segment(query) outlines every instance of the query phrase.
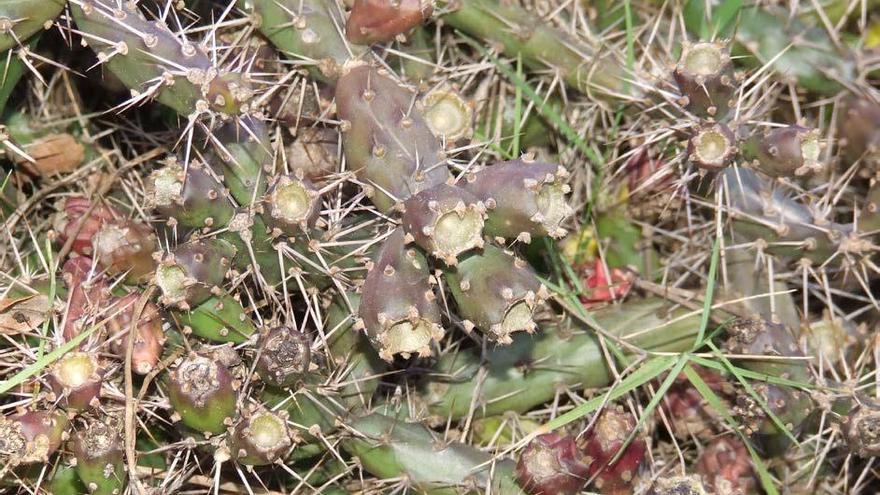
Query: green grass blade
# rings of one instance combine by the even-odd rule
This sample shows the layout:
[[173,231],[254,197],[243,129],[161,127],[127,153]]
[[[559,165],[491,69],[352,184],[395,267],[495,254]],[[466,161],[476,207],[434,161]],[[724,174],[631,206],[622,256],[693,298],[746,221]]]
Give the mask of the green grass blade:
[[694,351],[700,346],[702,346],[705,339],[705,333],[708,326],[711,310],[716,280],[717,269],[719,260],[720,248],[720,238],[716,238],[714,243],[707,282],[707,287],[705,292],[703,309],[699,331],[693,349]]

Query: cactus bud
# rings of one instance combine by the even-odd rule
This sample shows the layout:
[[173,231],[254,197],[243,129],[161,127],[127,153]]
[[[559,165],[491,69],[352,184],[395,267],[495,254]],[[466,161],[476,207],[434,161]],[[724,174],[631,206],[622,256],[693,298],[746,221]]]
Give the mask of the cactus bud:
[[176,414],[185,426],[204,433],[220,433],[226,430],[228,421],[235,416],[237,395],[230,371],[222,364],[204,356],[193,354],[184,359],[172,372],[168,388],[169,400]]
[[75,469],[80,479],[88,490],[90,495],[121,495],[125,488],[127,476],[125,469],[123,445],[120,421],[114,417],[107,417],[102,420],[90,418],[84,429],[74,434],[72,446],[73,454],[76,461]]
[[177,225],[194,228],[218,228],[227,224],[234,214],[234,208],[229,199],[228,193],[211,175],[206,164],[197,160],[191,160],[185,168],[172,156],[166,162],[165,166],[152,172],[146,183],[147,206],[174,221]]
[[404,211],[402,221],[406,233],[413,238],[416,243],[432,255],[443,260],[449,265],[454,265],[459,254],[483,245],[483,230],[485,214],[485,205],[472,194],[458,187],[442,184],[416,194],[403,204]]
[[569,173],[562,167],[555,164],[520,159],[501,163],[483,169],[470,176],[462,186],[484,202],[488,209],[488,215],[485,230],[488,235],[519,239],[527,243],[532,236],[549,235],[556,238],[564,236],[566,232],[562,227],[562,223],[573,211],[566,201],[566,195],[570,189],[567,183]]
[[[147,302],[142,311],[135,326],[135,338],[132,351],[132,370],[138,374],[145,375],[152,371],[158,363],[167,339],[162,327],[162,320],[157,306],[151,302]],[[115,298],[112,303],[113,311],[117,313],[106,323],[111,336],[123,336],[110,341],[110,349],[123,360],[127,352],[128,344],[131,334],[132,321],[140,295],[135,292],[126,296]]]
[[590,460],[580,452],[573,437],[569,435],[556,432],[551,432],[536,437],[526,446],[520,455],[515,472],[517,483],[530,495],[573,495],[581,492],[588,479]]
[[49,379],[52,390],[58,396],[65,407],[72,410],[84,410],[91,407],[97,402],[103,381],[103,371],[99,365],[95,355],[83,352],[68,352],[53,365],[49,375]]
[[703,478],[708,488],[719,493],[753,493],[757,487],[757,483],[751,463],[751,458],[745,446],[738,438],[729,435],[715,438],[705,448],[697,460],[695,469]]
[[301,178],[302,173],[295,175],[283,175],[277,176],[269,187],[265,201],[268,212],[264,217],[268,226],[290,236],[307,231],[314,224],[320,209],[320,195],[316,188],[306,179]]
[[737,152],[735,136],[727,125],[719,123],[708,123],[698,126],[695,135],[688,141],[688,154],[690,161],[699,168],[711,171],[722,169],[731,163]]
[[31,411],[11,416],[0,416],[0,457],[5,465],[13,466],[36,463],[45,463],[49,461],[49,456],[55,452],[66,438],[69,422],[66,414],[61,411]]
[[685,105],[688,110],[701,117],[711,117],[717,120],[725,116],[729,110],[731,101],[735,91],[733,66],[731,61],[729,43],[718,41],[714,42],[683,43],[681,56],[673,74],[680,91],[687,101]]
[[359,313],[371,342],[384,360],[391,361],[397,353],[407,358],[413,352],[425,357],[432,354],[431,344],[443,337],[444,332],[440,325],[440,310],[436,303],[430,280],[427,261],[420,251],[405,246],[405,236],[402,229],[396,229],[386,240],[364,282]]
[[[590,474],[596,488],[603,494],[622,494],[631,493],[633,484],[646,453],[646,441],[638,435],[627,445],[623,444],[636,427],[636,419],[620,406],[610,406],[601,412],[592,429],[579,439],[579,444],[583,453],[591,459]],[[622,448],[623,450],[615,463],[610,463]]]
[[430,17],[433,11],[433,6],[430,1],[420,0],[355,0],[350,15],[346,24],[346,36],[353,44],[368,45],[389,41],[417,26]]
[[258,345],[260,350],[259,358],[256,364],[256,371],[266,383],[279,387],[288,387],[296,385],[309,372],[310,358],[310,343],[308,337],[301,332],[291,327],[276,327],[261,335]]
[[773,177],[797,177],[821,172],[824,167],[819,161],[821,150],[819,139],[819,131],[815,129],[810,129],[795,125],[765,131],[749,138],[742,146],[743,155],[747,158],[754,161],[756,168]]
[[184,309],[197,305],[208,299],[218,288],[223,281],[236,252],[235,248],[227,242],[219,239],[195,240],[178,246],[171,252],[165,253],[155,273],[156,284],[162,290],[161,303],[167,306],[177,306]]
[[234,458],[240,463],[250,465],[265,465],[282,459],[292,445],[291,433],[287,425],[287,412],[276,413],[260,408],[255,410],[247,412],[234,428],[229,438],[230,448]]

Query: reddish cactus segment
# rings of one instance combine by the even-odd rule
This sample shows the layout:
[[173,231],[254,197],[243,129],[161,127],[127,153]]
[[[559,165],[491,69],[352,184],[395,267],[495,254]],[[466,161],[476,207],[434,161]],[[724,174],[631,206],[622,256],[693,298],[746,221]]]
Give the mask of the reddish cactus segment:
[[748,139],[742,146],[743,154],[753,161],[754,167],[773,177],[798,177],[822,172],[825,166],[819,161],[821,150],[819,139],[819,131],[795,125],[764,131]]
[[737,152],[735,136],[727,125],[719,123],[701,124],[696,130],[694,136],[688,141],[688,153],[690,161],[699,168],[712,171],[724,168],[730,164]]
[[290,387],[301,381],[309,370],[310,362],[310,343],[308,337],[300,331],[290,327],[276,327],[261,335],[258,345],[260,354],[256,364],[256,371],[265,382],[278,387]]
[[757,483],[751,462],[751,458],[744,444],[737,438],[730,435],[718,437],[708,444],[700,455],[696,463],[696,472],[701,475],[708,488],[720,494],[747,494],[754,493],[757,487]]
[[123,442],[121,434],[121,423],[118,418],[111,416],[100,419],[90,418],[85,427],[73,436],[72,449],[76,463],[75,467],[77,474],[92,495],[118,495],[122,493],[125,487],[127,476],[124,466],[124,459]]
[[374,204],[383,212],[388,212],[398,201],[404,201],[420,191],[446,182],[450,176],[445,164],[445,155],[438,140],[428,127],[419,109],[413,105],[414,95],[407,89],[399,85],[384,72],[365,65],[351,67],[339,80],[336,89],[336,99],[339,117],[343,120],[343,142],[347,168],[353,171],[370,187],[368,192]]
[[[145,375],[152,371],[158,363],[167,339],[162,326],[162,320],[157,306],[152,302],[148,301],[139,315],[134,327],[135,337],[132,350],[132,370],[136,373]],[[133,320],[141,294],[132,293],[126,296],[115,298],[111,303],[111,311],[116,314],[106,323],[110,339],[110,349],[121,359],[125,358],[131,335]]]
[[163,255],[155,275],[156,283],[163,293],[159,301],[166,306],[176,306],[182,309],[188,309],[199,304],[220,291],[219,287],[226,275],[236,251],[232,245],[220,239],[210,239],[202,241],[196,240],[179,246],[172,251]]
[[460,187],[442,184],[418,193],[403,203],[403,213],[402,220],[404,228],[409,238],[432,255],[445,261],[448,266],[456,264],[458,255],[466,251],[483,246],[483,231],[486,206],[475,196]]
[[[731,337],[726,344],[726,349],[735,354],[750,356],[769,356],[767,360],[755,359],[749,359],[743,360],[742,364],[750,370],[788,379],[806,381],[810,376],[807,362],[801,359],[803,355],[794,336],[786,326],[774,323],[761,318],[756,319],[738,318],[727,328]],[[787,360],[783,357],[795,358]]]
[[25,413],[8,416],[0,416],[0,458],[4,465],[13,466],[43,462],[48,462],[49,458],[60,446],[62,442],[66,440],[69,421],[66,414],[60,411],[30,411]]
[[433,6],[430,0],[355,0],[350,15],[346,24],[346,36],[353,44],[368,45],[389,41],[419,25],[432,15]]
[[69,290],[69,299],[67,307],[67,311],[62,330],[62,336],[65,341],[69,341],[81,333],[88,325],[96,323],[98,319],[102,317],[110,296],[108,282],[105,276],[92,272],[92,259],[85,257],[75,257],[67,260],[62,267],[61,272],[63,282]]
[[[708,439],[713,435],[718,424],[718,411],[712,408],[686,377],[682,373],[676,380],[664,396],[662,404],[666,417],[671,422],[671,433],[678,439],[687,440],[693,437]],[[734,395],[733,385],[728,382],[717,372],[709,368],[695,367],[696,371],[713,392],[723,400]]]
[[49,375],[49,380],[52,390],[63,405],[68,409],[78,411],[88,409],[96,405],[103,382],[103,371],[99,364],[95,355],[83,352],[69,352],[62,357],[53,365]]
[[573,495],[580,492],[587,483],[590,462],[578,448],[574,438],[570,435],[557,432],[551,432],[536,437],[527,445],[520,455],[515,471],[517,483],[530,495]]
[[[635,430],[637,422],[633,415],[625,411],[620,406],[612,406],[605,409],[600,415],[593,428],[577,441],[582,451],[590,460],[590,475],[594,482],[595,487],[601,494],[620,495],[632,493],[633,484],[646,453],[646,441],[637,434],[630,444],[625,444],[628,436]],[[624,450],[615,463],[610,463],[622,448]]]
[[110,206],[103,204],[97,204],[92,208],[93,202],[84,196],[72,196],[65,199],[60,214],[56,217],[54,227],[58,235],[59,242],[65,244],[71,237],[71,251],[82,256],[93,256],[93,238],[106,224],[116,222],[123,218],[122,213]]
[[530,242],[531,237],[547,235],[558,238],[564,236],[566,231],[561,225],[573,211],[568,204],[565,196],[571,190],[567,182],[569,173],[560,165],[532,160],[525,158],[501,163],[482,169],[469,176],[462,186],[485,202],[488,209],[488,217],[485,230],[490,235]]
[[731,61],[729,43],[717,41],[692,44],[685,41],[682,46],[682,53],[673,75],[681,93],[685,100],[684,104],[688,110],[702,117],[722,118],[732,106],[731,101],[735,91],[733,65]]
[[220,433],[226,430],[235,414],[236,408],[236,388],[229,370],[221,363],[207,357],[193,354],[183,360],[172,372],[168,390],[170,402],[178,419],[185,425],[197,431],[207,434]]
[[177,161],[176,157],[170,157],[166,162],[165,166],[151,173],[146,184],[147,205],[169,219],[169,224],[195,228],[218,228],[227,224],[234,213],[234,208],[229,199],[229,193],[210,173],[207,165],[197,160],[192,160],[185,166]]
[[405,235],[402,229],[397,229],[386,240],[366,278],[361,292],[362,296],[359,312],[362,324],[373,345],[384,360],[389,361],[397,354],[407,357],[414,353],[424,356],[432,356],[431,344],[442,339],[444,332],[440,324],[440,310],[436,303],[426,258],[417,249],[405,247]]
[[269,187],[265,200],[268,215],[263,215],[267,225],[279,235],[282,233],[291,236],[307,231],[314,223],[317,218],[320,208],[320,195],[317,189],[305,178],[303,172],[296,173],[298,174],[277,176]]
[[276,413],[263,409],[256,409],[247,412],[234,428],[229,437],[230,449],[235,460],[243,464],[252,465],[264,465],[281,460],[292,446],[291,432],[287,425],[287,411]]
[[537,327],[532,317],[537,308],[547,299],[549,293],[526,262],[503,250],[487,244],[481,253],[473,253],[461,260],[455,268],[447,271],[446,276],[449,287],[467,329],[478,328],[486,334],[488,338],[502,344],[512,343],[511,334],[518,331],[533,332]]

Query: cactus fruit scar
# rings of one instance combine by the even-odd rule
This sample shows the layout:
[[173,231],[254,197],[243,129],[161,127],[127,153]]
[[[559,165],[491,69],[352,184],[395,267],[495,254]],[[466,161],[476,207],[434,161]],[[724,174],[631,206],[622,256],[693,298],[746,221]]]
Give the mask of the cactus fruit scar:
[[688,155],[691,162],[701,169],[712,171],[723,169],[729,165],[737,154],[736,139],[729,127],[721,123],[704,123],[697,127],[694,134],[688,142]]
[[81,411],[96,406],[103,381],[103,371],[94,354],[82,352],[69,352],[60,358],[51,368],[49,379],[52,390],[65,408],[75,411]]
[[59,449],[63,441],[67,439],[69,423],[67,416],[63,411],[29,411],[24,413],[8,416],[0,416],[0,458],[4,465],[15,466],[49,461],[49,456]]
[[449,287],[458,308],[459,315],[463,318],[466,329],[479,328],[489,339],[502,344],[510,344],[512,340],[511,334],[519,331],[534,332],[537,328],[533,315],[549,296],[549,292],[525,261],[499,248],[486,244],[480,253],[473,253],[463,259],[453,268],[447,269],[446,276]]
[[415,95],[390,78],[385,72],[364,65],[351,66],[338,81],[335,94],[339,118],[343,120],[342,129],[343,146],[347,167],[369,186],[368,195],[380,211],[387,212],[396,204],[425,189],[447,182],[451,177],[445,163],[446,158],[438,140],[427,125],[420,109],[413,103]]
[[258,343],[259,355],[256,365],[256,371],[264,382],[277,387],[292,387],[302,380],[309,371],[310,359],[310,342],[305,334],[291,327],[282,326],[273,328],[260,336]]
[[431,16],[433,9],[432,1],[426,0],[355,0],[345,27],[346,38],[353,43],[361,45],[368,45],[389,41],[419,25]]
[[207,435],[224,432],[235,415],[236,409],[237,387],[228,369],[221,363],[202,355],[192,354],[184,359],[172,372],[168,385],[169,400],[174,410],[176,418],[189,428]]
[[684,105],[690,111],[700,117],[710,117],[716,120],[723,118],[730,109],[735,90],[733,65],[730,56],[729,43],[720,41],[693,43],[683,42],[681,57],[673,72],[673,77],[685,101]]
[[226,225],[234,214],[234,208],[229,199],[228,192],[211,175],[206,164],[198,160],[191,160],[185,167],[172,156],[166,162],[165,166],[153,172],[146,183],[147,205],[168,219],[169,225],[196,228],[218,228]]
[[464,98],[459,92],[447,87],[441,87],[431,91],[422,98],[425,119],[432,132],[449,145],[453,145],[461,140],[470,139],[473,133],[474,103]]
[[536,436],[521,452],[515,471],[517,482],[529,495],[573,495],[580,493],[589,478],[590,459],[579,450],[573,435],[557,432],[552,432]]
[[402,229],[396,229],[385,241],[365,279],[362,289],[359,311],[360,322],[382,359],[390,361],[398,354],[408,358],[412,353],[430,357],[433,353],[431,345],[443,337],[444,331],[440,324],[440,312],[433,289],[433,283],[426,257],[415,248],[405,246],[405,235]]
[[601,412],[592,429],[577,440],[582,453],[590,459],[589,472],[595,486],[602,494],[621,495],[632,493],[634,482],[646,454],[647,447],[644,438],[638,435],[627,445],[626,439],[636,427],[636,420],[631,413],[624,411],[622,407],[612,405]]
[[433,256],[442,260],[448,265],[455,265],[460,254],[475,248],[484,247],[483,232],[486,207],[478,198],[464,189],[452,185],[442,184],[416,194],[402,204],[402,221],[408,240],[412,239],[416,244]]
[[276,413],[260,408],[256,408],[245,413],[243,418],[234,427],[229,437],[229,446],[235,460],[240,463],[250,465],[264,465],[282,460],[292,445],[291,433],[287,424],[287,413],[283,411]]
[[153,98],[170,107],[183,116],[213,111],[228,115],[234,115],[246,110],[253,93],[247,80],[240,73],[223,71],[213,65],[209,56],[202,47],[176,36],[163,22],[147,20],[134,3],[106,0],[75,0],[70,2],[70,11],[85,44],[93,48],[101,62],[134,93],[127,105],[134,105]]
[[818,129],[810,129],[796,125],[783,127],[756,133],[740,145],[743,156],[752,161],[754,167],[764,173],[772,177],[786,177],[791,178],[820,173],[826,168],[820,160],[821,147]]
[[558,165],[534,160],[524,157],[520,159],[499,163],[470,174],[461,186],[482,200],[486,204],[488,216],[485,229],[487,235],[529,242],[534,237],[548,235],[555,238],[562,238],[567,231],[561,226],[573,211],[565,198],[571,187],[567,184],[570,175],[566,169]]
[[127,476],[125,469],[123,442],[121,434],[121,423],[114,415],[102,418],[88,418],[86,426],[73,435],[72,449],[76,462],[75,469],[80,479],[92,495],[117,495],[123,492],[126,484]]
[[219,295],[220,287],[236,253],[235,248],[228,242],[218,239],[194,240],[176,247],[173,251],[164,253],[161,258],[155,276],[156,285],[161,289],[162,295],[159,300],[163,305],[176,307],[186,310],[203,302],[213,295]]
[[280,233],[290,236],[305,232],[314,224],[320,209],[320,195],[317,189],[300,173],[292,175],[281,175],[274,178],[267,192],[264,207],[269,215],[263,215],[267,225],[280,235]]

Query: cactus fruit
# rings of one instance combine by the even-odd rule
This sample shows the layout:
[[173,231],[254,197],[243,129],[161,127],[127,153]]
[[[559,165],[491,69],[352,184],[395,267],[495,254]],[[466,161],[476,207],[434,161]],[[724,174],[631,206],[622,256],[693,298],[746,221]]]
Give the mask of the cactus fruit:
[[54,363],[49,374],[49,381],[52,390],[63,406],[69,410],[78,411],[85,410],[97,405],[103,381],[103,375],[104,371],[99,364],[95,355],[83,352],[69,352]]
[[578,448],[573,436],[559,432],[552,432],[536,436],[521,452],[515,471],[518,484],[530,495],[574,495],[580,492],[587,483],[589,472],[590,461]]
[[229,370],[221,363],[202,355],[192,354],[187,357],[172,371],[168,387],[168,396],[176,417],[187,427],[207,435],[224,432],[236,414],[237,386]]
[[153,302],[147,301],[135,324],[133,320],[141,294],[133,293],[126,296],[115,298],[111,303],[113,315],[106,324],[109,334],[111,351],[122,359],[125,358],[133,330],[135,335],[132,350],[131,362],[133,371],[141,375],[145,375],[151,372],[159,362],[167,338],[162,327],[163,322],[157,306]]
[[483,231],[486,207],[476,196],[461,188],[446,184],[441,184],[416,194],[403,203],[402,223],[408,239],[412,239],[418,245],[434,257],[441,259],[448,265],[455,265],[460,254],[475,248],[482,248],[484,244]]
[[212,177],[206,164],[198,160],[192,160],[185,166],[179,163],[175,157],[170,157],[162,168],[158,169],[151,174],[146,184],[147,206],[155,210],[168,219],[168,225],[195,228],[218,228],[226,225],[234,214],[234,206],[230,203],[227,190]]
[[114,415],[103,419],[89,418],[85,427],[73,435],[72,450],[76,462],[75,469],[80,479],[86,487],[90,495],[117,495],[124,492],[127,476],[125,469],[123,445],[120,422]]
[[336,85],[336,100],[339,118],[343,120],[343,147],[348,169],[353,170],[368,187],[368,194],[376,207],[384,213],[396,204],[423,190],[446,182],[450,176],[440,144],[426,123],[418,107],[413,105],[414,95],[404,87],[400,86],[383,71],[364,65],[359,65],[349,68]]
[[283,234],[294,236],[300,233],[307,232],[314,224],[320,209],[321,201],[319,191],[304,176],[302,172],[289,175],[280,175],[275,177],[266,194],[265,203],[266,214],[263,218],[268,226],[272,228],[275,236]]
[[234,459],[240,463],[248,465],[263,465],[282,460],[293,444],[287,422],[287,413],[283,411],[276,413],[261,408],[257,408],[246,412],[232,430],[229,437],[229,447]]
[[570,191],[568,171],[558,165],[524,158],[500,163],[468,175],[466,180],[461,186],[483,201],[489,211],[485,229],[487,235],[530,242],[532,237],[548,235],[555,238],[563,237],[567,231],[561,226],[573,210],[568,204],[565,196]]
[[107,278],[102,275],[94,273],[92,269],[93,261],[89,258],[80,256],[68,259],[62,267],[61,272],[63,282],[69,291],[67,312],[62,329],[62,337],[65,341],[69,341],[81,333],[86,326],[103,316],[102,312],[106,307],[110,296]]
[[585,433],[578,441],[579,448],[590,461],[589,472],[594,485],[602,494],[615,495],[629,494],[633,492],[633,485],[639,469],[645,457],[647,447],[644,439],[638,435],[628,444],[625,443],[629,434],[636,428],[636,418],[619,406],[609,406],[601,412],[592,429]]
[[696,166],[704,170],[713,171],[722,169],[728,166],[737,154],[736,139],[729,127],[721,123],[705,123],[698,126],[688,143],[688,152],[689,160]]
[[[680,440],[687,440],[693,437],[704,439],[711,437],[718,422],[718,412],[714,410],[692,384],[683,376],[679,376],[666,393],[663,399],[662,406],[667,418],[671,424],[671,433]],[[733,386],[714,370],[702,367],[694,367],[695,370],[714,393],[720,397],[722,401],[733,396],[734,392]]]
[[310,343],[307,336],[294,328],[283,326],[273,328],[261,335],[258,343],[259,355],[255,367],[262,380],[268,384],[278,387],[291,387],[302,381],[309,369],[310,363]]
[[187,311],[176,311],[172,313],[172,317],[185,334],[191,333],[197,336],[210,341],[220,343],[243,343],[257,331],[239,300],[227,293],[222,293],[211,297]]
[[396,229],[385,241],[366,277],[362,288],[359,312],[360,322],[382,359],[390,362],[397,353],[407,358],[413,352],[425,357],[433,354],[431,344],[440,340],[444,334],[440,321],[440,312],[433,289],[426,257],[416,249],[405,247],[405,235],[402,229]]
[[707,491],[700,477],[695,474],[690,476],[677,476],[662,478],[657,478],[648,495],[710,495]]
[[776,128],[755,134],[740,145],[742,153],[747,159],[752,160],[755,168],[772,177],[787,177],[791,178],[821,173],[825,167],[820,161],[821,146],[819,140],[819,131],[815,129],[810,129],[796,125],[791,125],[781,128]]
[[46,463],[51,455],[61,446],[62,442],[66,440],[69,421],[66,414],[61,411],[30,411],[10,416],[0,416],[0,457],[4,465],[13,466],[36,463]]
[[194,240],[178,246],[173,251],[164,253],[155,274],[156,283],[163,293],[159,300],[166,306],[175,306],[185,310],[200,304],[213,295],[220,295],[220,287],[236,253],[235,248],[229,243],[220,239]]
[[238,5],[257,19],[260,32],[268,38],[281,52],[309,65],[315,69],[314,74],[332,82],[339,78],[347,61],[357,57],[365,51],[364,47],[349,45],[341,33],[344,21],[335,2],[331,0],[237,0]]
[[130,105],[154,98],[173,109],[183,116],[202,113],[211,110],[230,115],[244,111],[253,95],[248,83],[239,73],[222,71],[215,67],[202,47],[181,39],[160,22],[147,20],[135,4],[103,0],[74,0],[70,2],[71,15],[83,37],[83,42],[93,48],[101,62],[134,93]]
[[57,16],[63,11],[66,1],[62,0],[18,0],[4,3],[0,8],[0,51],[5,52],[11,48],[19,46],[35,34],[50,27]]
[[464,98],[459,92],[447,87],[440,87],[432,90],[422,98],[425,120],[429,127],[436,136],[442,139],[449,145],[453,145],[459,141],[470,139],[473,133],[474,103]]
[[757,483],[751,462],[751,458],[744,444],[737,438],[730,435],[716,437],[708,444],[700,454],[695,466],[696,472],[702,476],[708,488],[720,494],[725,493],[733,494],[737,493],[746,494],[756,493]]
[[682,43],[682,52],[678,63],[673,72],[673,76],[685,101],[684,105],[690,111],[700,117],[710,117],[718,120],[724,117],[732,106],[732,100],[735,90],[733,65],[730,56],[729,42],[720,41],[694,43]]
[[54,229],[58,237],[59,242],[63,244],[70,242],[71,251],[82,256],[93,256],[93,249],[94,237],[106,224],[118,221],[123,218],[122,214],[114,208],[103,204],[93,204],[91,200],[83,196],[72,196],[65,198],[59,215],[55,217]]
[[585,266],[581,271],[583,278],[583,284],[586,291],[579,298],[585,308],[592,308],[607,303],[623,299],[630,291],[635,274],[619,268],[609,269],[601,259],[596,259],[593,263]]
[[345,27],[346,37],[350,42],[361,45],[369,45],[389,41],[419,25],[431,16],[434,7],[430,1],[422,0],[355,0]]
[[353,432],[353,436],[342,441],[343,448],[351,455],[358,458],[361,467],[366,471],[380,478],[404,478],[415,492],[460,493],[464,491],[474,491],[496,495],[519,495],[523,493],[514,480],[512,461],[499,460],[488,454],[461,443],[438,443],[435,433],[418,423],[404,423],[394,418],[375,413],[345,420],[345,424]]
[[486,244],[480,253],[473,253],[462,259],[454,268],[447,270],[446,278],[466,330],[478,328],[491,340],[504,344],[512,343],[511,334],[518,331],[534,332],[537,328],[533,315],[549,296],[549,292],[525,261],[499,248]]

